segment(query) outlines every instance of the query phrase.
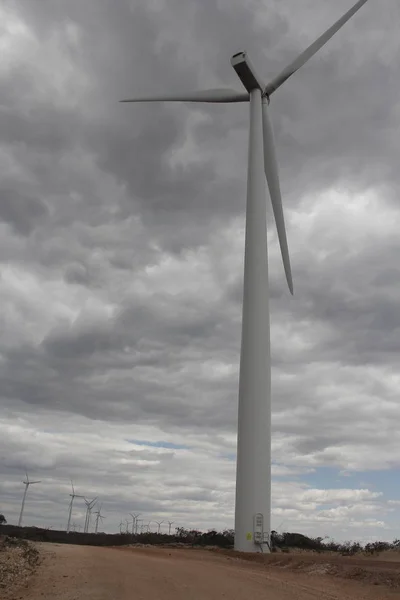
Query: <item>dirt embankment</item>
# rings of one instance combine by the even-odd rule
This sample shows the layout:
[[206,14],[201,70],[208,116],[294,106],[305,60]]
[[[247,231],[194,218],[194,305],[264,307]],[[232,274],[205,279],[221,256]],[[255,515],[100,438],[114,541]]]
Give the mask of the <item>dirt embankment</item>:
[[339,556],[335,553],[294,552],[290,554],[281,553],[268,555],[256,554],[241,554],[236,552],[216,549],[215,552],[238,560],[256,563],[268,568],[277,568],[288,571],[313,575],[325,575],[342,579],[359,581],[376,586],[382,586],[394,590],[398,590],[398,596],[400,600],[400,551],[384,552],[379,556],[371,557],[361,553],[353,556]]
[[31,577],[39,563],[39,553],[36,547],[32,544],[26,541],[2,536],[0,539],[0,599],[5,600],[9,598],[14,598],[18,589],[28,588]]
[[[400,564],[393,563],[359,567],[351,558],[332,562],[325,557],[266,556],[245,560],[238,554],[197,550],[142,547],[138,548],[102,548],[67,545],[38,544],[43,560],[37,572],[30,581],[29,587],[17,596],[18,600],[133,600],[188,600],[246,600],[250,597],[257,597],[263,600],[383,600],[400,600],[400,582],[396,579],[400,574]],[[345,569],[361,569],[371,568],[376,580],[341,575]],[[386,579],[379,580],[380,572]]]

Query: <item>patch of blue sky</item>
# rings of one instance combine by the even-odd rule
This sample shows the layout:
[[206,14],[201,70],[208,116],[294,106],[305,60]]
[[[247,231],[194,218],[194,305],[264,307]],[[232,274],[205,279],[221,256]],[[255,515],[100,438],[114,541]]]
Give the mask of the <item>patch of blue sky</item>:
[[180,450],[187,450],[191,447],[186,445],[170,442],[164,441],[157,441],[155,442],[146,440],[128,439],[126,441],[129,443],[142,446],[149,447],[160,448]]
[[221,458],[225,460],[232,461],[236,461],[236,453],[222,453],[218,456]]
[[302,480],[312,487],[320,489],[368,489],[373,492],[382,492],[384,497],[388,499],[400,500],[400,469],[361,471],[345,471],[331,467],[320,467],[315,469],[315,472],[304,474]]

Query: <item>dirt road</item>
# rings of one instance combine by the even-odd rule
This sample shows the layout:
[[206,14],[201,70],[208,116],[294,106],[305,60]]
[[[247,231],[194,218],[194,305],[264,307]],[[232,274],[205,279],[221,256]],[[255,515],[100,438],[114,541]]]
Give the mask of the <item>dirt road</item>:
[[317,568],[314,574],[291,571],[274,566],[249,562],[233,557],[195,550],[176,550],[149,548],[129,549],[117,549],[81,546],[38,544],[44,560],[27,588],[7,598],[28,600],[143,600],[247,600],[254,597],[263,600],[382,600],[400,598],[399,590],[390,590],[384,586],[375,586],[356,581],[343,580],[322,574]]

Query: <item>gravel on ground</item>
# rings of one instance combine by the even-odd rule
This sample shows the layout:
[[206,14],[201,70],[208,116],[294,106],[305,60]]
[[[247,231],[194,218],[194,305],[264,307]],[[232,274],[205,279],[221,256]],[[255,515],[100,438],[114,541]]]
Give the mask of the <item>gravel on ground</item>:
[[21,588],[27,588],[30,582],[31,577],[38,565],[39,561],[39,553],[35,545],[26,541],[4,536],[0,536],[0,599],[3,600],[14,597],[17,590]]

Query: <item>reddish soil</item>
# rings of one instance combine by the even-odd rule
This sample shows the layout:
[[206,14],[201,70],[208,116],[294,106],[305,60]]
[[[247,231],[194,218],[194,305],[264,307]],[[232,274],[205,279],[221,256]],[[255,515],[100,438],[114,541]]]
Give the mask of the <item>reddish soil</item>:
[[385,600],[400,599],[400,562],[371,559],[312,554],[308,555],[290,555],[281,554],[252,557],[248,560],[233,552],[159,548],[110,548],[49,544],[37,544],[43,559],[36,573],[30,581],[28,587],[8,594],[7,600],[210,600],[222,599],[235,600],[254,598],[265,600]]

